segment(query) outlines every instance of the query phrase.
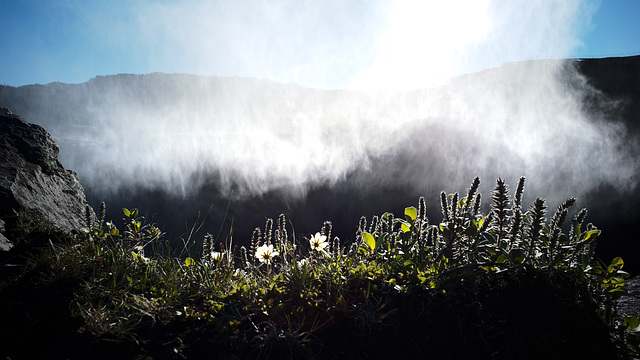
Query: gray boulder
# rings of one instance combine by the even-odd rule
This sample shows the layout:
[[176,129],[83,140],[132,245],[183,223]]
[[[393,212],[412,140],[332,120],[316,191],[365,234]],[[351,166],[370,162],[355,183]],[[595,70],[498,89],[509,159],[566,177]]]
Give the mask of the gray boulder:
[[11,249],[12,247],[12,243],[3,234],[5,230],[5,224],[4,220],[0,219],[0,251],[7,251]]
[[618,299],[617,304],[619,313],[630,316],[636,316],[640,317],[640,276],[636,276],[626,280],[625,285],[627,289],[627,294]]
[[35,212],[46,218],[57,228],[67,232],[85,227],[84,220],[87,203],[84,190],[78,180],[76,173],[65,169],[58,160],[59,148],[45,128],[27,122],[21,117],[11,113],[8,109],[0,108],[0,226],[0,249],[6,250],[12,246],[10,241],[7,237],[8,229],[14,221],[16,213],[22,211]]

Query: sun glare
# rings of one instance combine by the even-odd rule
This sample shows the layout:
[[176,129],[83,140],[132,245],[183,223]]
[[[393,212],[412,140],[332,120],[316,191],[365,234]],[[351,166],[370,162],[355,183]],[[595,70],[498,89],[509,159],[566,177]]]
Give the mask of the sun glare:
[[488,15],[489,1],[452,1],[448,2],[434,1],[398,1],[390,16],[389,27],[381,39],[378,54],[372,65],[357,76],[350,86],[357,89],[404,90],[440,85],[449,78],[458,74],[464,66],[466,49],[484,40],[491,30],[491,22]]

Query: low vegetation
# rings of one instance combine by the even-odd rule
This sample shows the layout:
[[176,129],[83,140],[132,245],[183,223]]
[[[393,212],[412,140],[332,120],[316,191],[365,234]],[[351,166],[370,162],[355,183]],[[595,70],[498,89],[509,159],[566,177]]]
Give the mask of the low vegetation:
[[[398,217],[391,213],[361,219],[354,239],[346,242],[332,235],[331,222],[325,222],[319,231],[297,238],[289,235],[285,216],[267,220],[264,228],[255,228],[249,247],[235,245],[231,236],[219,240],[207,234],[198,250],[186,243],[179,249],[172,247],[155,225],[146,223],[136,210],[123,209],[124,225],[120,227],[104,219],[104,203],[96,220],[88,210],[85,231],[51,237],[52,229],[46,228],[42,250],[32,255],[15,281],[3,281],[1,292],[7,296],[3,305],[14,318],[2,329],[15,335],[4,338],[12,360],[30,352],[28,334],[37,334],[39,323],[57,322],[49,331],[64,327],[70,343],[57,341],[58,350],[46,353],[67,357],[118,358],[321,359],[387,359],[411,357],[501,359],[522,358],[638,358],[638,318],[617,313],[616,300],[626,292],[622,258],[617,258],[607,265],[593,256],[600,230],[585,221],[587,210],[572,212],[574,197],[561,204],[547,221],[546,200],[539,198],[527,209],[522,206],[525,178],[521,178],[512,197],[505,182],[499,178],[490,196],[490,210],[483,214],[477,177],[464,195],[441,193],[442,221],[432,223],[427,216],[424,197]],[[14,310],[36,305],[25,296],[47,296],[47,314]],[[22,291],[27,285],[36,290]]]

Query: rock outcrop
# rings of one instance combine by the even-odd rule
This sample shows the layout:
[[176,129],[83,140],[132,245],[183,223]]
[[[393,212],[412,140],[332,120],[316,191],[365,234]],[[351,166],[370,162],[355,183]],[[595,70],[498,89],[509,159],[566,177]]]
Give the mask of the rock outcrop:
[[621,314],[627,315],[631,316],[631,315],[640,317],[640,276],[636,276],[625,281],[625,285],[627,290],[627,294],[623,296],[617,301],[618,311]]
[[7,250],[12,247],[11,238],[7,236],[18,212],[22,211],[35,212],[47,219],[57,228],[64,231],[78,230],[84,226],[83,220],[87,203],[84,190],[73,171],[66,170],[58,160],[59,148],[49,133],[40,126],[28,123],[20,116],[11,113],[8,109],[0,108],[0,250]]

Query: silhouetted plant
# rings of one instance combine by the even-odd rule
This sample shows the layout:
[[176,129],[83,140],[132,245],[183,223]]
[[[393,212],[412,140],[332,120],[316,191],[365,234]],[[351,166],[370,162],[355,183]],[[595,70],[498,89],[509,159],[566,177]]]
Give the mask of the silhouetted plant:
[[[314,235],[298,240],[288,236],[285,216],[281,214],[274,232],[272,219],[267,219],[263,234],[259,227],[254,230],[248,249],[243,246],[237,256],[231,244],[217,244],[209,233],[204,237],[201,262],[190,257],[178,259],[160,254],[147,257],[145,250],[162,240],[163,235],[157,227],[147,224],[137,211],[125,209],[121,231],[110,220],[103,224],[102,209],[96,222],[69,244],[55,244],[42,259],[57,276],[74,276],[83,280],[71,306],[74,314],[84,320],[83,330],[100,336],[135,339],[140,328],[173,321],[198,324],[217,336],[230,339],[224,349],[232,349],[242,356],[276,354],[291,358],[314,355],[318,345],[315,334],[345,318],[360,332],[383,326],[397,326],[390,320],[397,309],[390,308],[393,299],[424,299],[425,294],[443,294],[454,284],[473,286],[525,271],[567,275],[589,294],[576,294],[576,298],[594,299],[599,317],[610,327],[613,338],[624,353],[634,355],[631,346],[638,336],[632,330],[638,323],[637,318],[617,314],[615,302],[625,292],[623,262],[619,257],[608,266],[593,257],[594,245],[601,232],[591,224],[584,225],[586,210],[578,211],[565,234],[564,224],[576,199],[570,198],[559,206],[550,220],[546,220],[546,201],[539,197],[525,212],[522,207],[525,178],[520,178],[513,199],[509,198],[507,184],[499,178],[492,192],[490,211],[484,215],[481,210],[480,178],[475,178],[465,195],[440,193],[442,220],[436,223],[428,219],[424,197],[419,198],[417,207],[409,206],[399,218],[389,212],[372,218],[368,228],[366,216],[359,220],[355,239],[343,245],[337,237],[331,240],[332,224],[327,220]],[[240,343],[252,344],[251,348],[243,350]]]

